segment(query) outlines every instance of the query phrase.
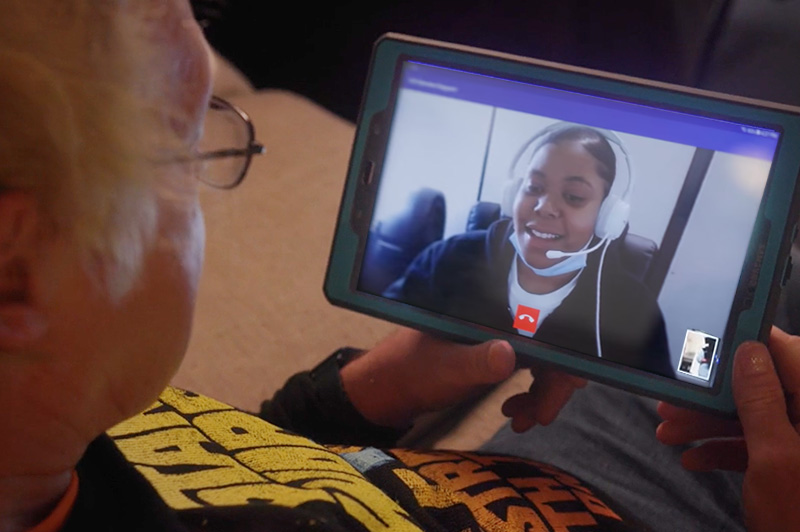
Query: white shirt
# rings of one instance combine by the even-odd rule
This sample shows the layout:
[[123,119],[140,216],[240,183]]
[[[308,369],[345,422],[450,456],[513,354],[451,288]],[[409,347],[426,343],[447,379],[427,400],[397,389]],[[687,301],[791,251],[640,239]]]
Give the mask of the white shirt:
[[[582,270],[570,281],[564,286],[546,294],[533,294],[523,289],[519,283],[517,264],[518,262],[515,254],[510,270],[508,280],[508,290],[509,310],[513,320],[516,315],[518,306],[521,305],[539,310],[538,322],[536,327],[537,331],[544,321],[563,301],[572,291],[576,285],[577,281],[581,274]],[[534,334],[524,330],[517,329],[518,333],[527,337],[533,337]]]

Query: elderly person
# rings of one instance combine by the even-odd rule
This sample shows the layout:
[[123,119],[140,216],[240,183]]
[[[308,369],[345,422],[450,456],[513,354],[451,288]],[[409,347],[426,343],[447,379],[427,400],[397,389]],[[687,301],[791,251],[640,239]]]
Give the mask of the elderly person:
[[[235,112],[220,100],[210,100],[210,66],[208,50],[185,0],[98,1],[94,0],[8,0],[0,21],[0,96],[4,108],[0,128],[0,348],[0,532],[75,530],[463,530],[585,525],[601,529],[627,529],[619,515],[578,480],[546,465],[507,457],[435,452],[383,451],[354,444],[389,443],[417,413],[454,403],[482,386],[505,379],[513,369],[514,355],[505,341],[462,347],[403,329],[368,352],[342,349],[313,370],[291,379],[260,414],[283,428],[212,400],[166,386],[185,352],[202,260],[203,224],[197,198],[198,179],[223,188],[237,185],[256,146],[253,142],[238,151],[214,150],[211,135],[215,113]],[[781,388],[766,347],[750,343],[740,353],[736,384],[745,435],[753,443],[745,502],[754,527],[795,524],[799,438],[788,418]],[[518,427],[550,422],[582,380],[544,372],[530,392],[510,399],[505,406]],[[696,415],[672,409],[662,433],[674,442],[715,435],[729,425],[697,425]],[[773,349],[784,386],[797,392],[797,343],[776,333]],[[213,161],[232,156],[244,159],[232,173],[220,173]],[[306,437],[352,445],[324,448]],[[787,408],[796,423],[796,404]],[[715,448],[701,447],[701,459]]]
[[[213,161],[222,156],[248,157],[258,148],[243,146],[243,152],[199,151],[216,139],[201,139],[203,126],[213,129],[213,115],[230,111],[222,101],[213,100],[208,116],[211,65],[207,46],[185,0],[127,2],[78,0],[7,1],[0,27],[0,95],[5,103],[0,136],[0,266],[2,285],[0,311],[0,423],[4,427],[0,463],[0,531],[26,530],[41,522],[41,531],[68,528],[95,529],[94,522],[116,529],[146,529],[165,518],[167,508],[193,508],[201,504],[170,498],[162,485],[146,488],[143,477],[119,455],[121,447],[136,455],[129,445],[137,421],[116,430],[121,434],[117,447],[102,433],[152,404],[177,369],[187,345],[203,249],[203,223],[197,197],[198,178],[218,187],[234,186],[243,176],[244,164],[227,165],[232,174],[220,174]],[[295,429],[315,419],[328,425],[315,432],[345,443],[344,429],[368,442],[395,435],[419,412],[453,403],[481,386],[507,378],[515,363],[509,344],[496,342],[475,347],[451,346],[411,331],[400,331],[338,374],[341,355],[286,390],[263,413]],[[362,480],[365,504],[387,524],[397,520],[415,522],[379,490]],[[297,522],[351,523],[347,505],[329,496],[320,504],[334,509],[298,512]],[[173,414],[191,403],[191,395],[170,391]],[[189,444],[167,434],[161,458]],[[305,498],[281,498],[272,510],[281,521],[280,508],[300,505]],[[303,399],[318,392],[340,401],[307,404]],[[357,476],[357,471],[338,459],[339,474]],[[417,377],[439,365],[440,371],[425,381]],[[319,376],[328,384],[309,388]],[[265,501],[277,497],[261,489]],[[219,484],[231,479],[220,473]]]

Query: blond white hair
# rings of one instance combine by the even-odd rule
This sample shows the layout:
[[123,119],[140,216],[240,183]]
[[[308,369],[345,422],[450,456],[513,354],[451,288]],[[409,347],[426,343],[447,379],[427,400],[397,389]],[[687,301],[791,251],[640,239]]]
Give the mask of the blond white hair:
[[88,268],[102,261],[104,274],[100,280],[113,297],[121,297],[135,281],[146,249],[152,244],[157,221],[155,180],[169,157],[178,158],[187,147],[170,126],[177,121],[189,121],[167,99],[166,93],[178,86],[181,65],[172,65],[150,38],[149,24],[163,5],[162,0],[5,0],[0,22],[0,105],[3,109],[0,124],[0,189],[27,189],[35,194],[41,211],[56,230],[70,235],[84,254]]

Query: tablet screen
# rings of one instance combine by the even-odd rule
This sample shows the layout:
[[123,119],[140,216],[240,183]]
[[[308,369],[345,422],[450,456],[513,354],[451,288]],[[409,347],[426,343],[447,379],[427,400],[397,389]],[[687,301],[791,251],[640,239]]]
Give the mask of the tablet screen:
[[705,387],[713,386],[719,363],[732,334],[732,318],[745,303],[738,289],[753,229],[780,138],[779,130],[582,92],[563,87],[533,84],[406,60],[398,77],[385,156],[375,178],[378,188],[357,285],[359,290],[483,327],[506,332],[567,351]]

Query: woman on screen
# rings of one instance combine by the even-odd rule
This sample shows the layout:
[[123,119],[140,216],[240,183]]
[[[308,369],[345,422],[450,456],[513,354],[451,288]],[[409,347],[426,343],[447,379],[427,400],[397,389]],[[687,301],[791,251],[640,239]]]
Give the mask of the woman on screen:
[[620,141],[614,134],[575,124],[560,123],[546,128],[526,143],[517,159],[532,147],[523,177],[513,180],[506,193],[505,215],[485,230],[468,232],[433,244],[414,260],[405,273],[384,292],[384,296],[484,326],[510,331],[550,344],[667,376],[675,376],[671,367],[664,321],[653,293],[625,270],[620,253],[627,228],[631,182],[630,170],[623,193],[611,191],[617,174],[617,158],[611,144],[616,144],[628,158]]

